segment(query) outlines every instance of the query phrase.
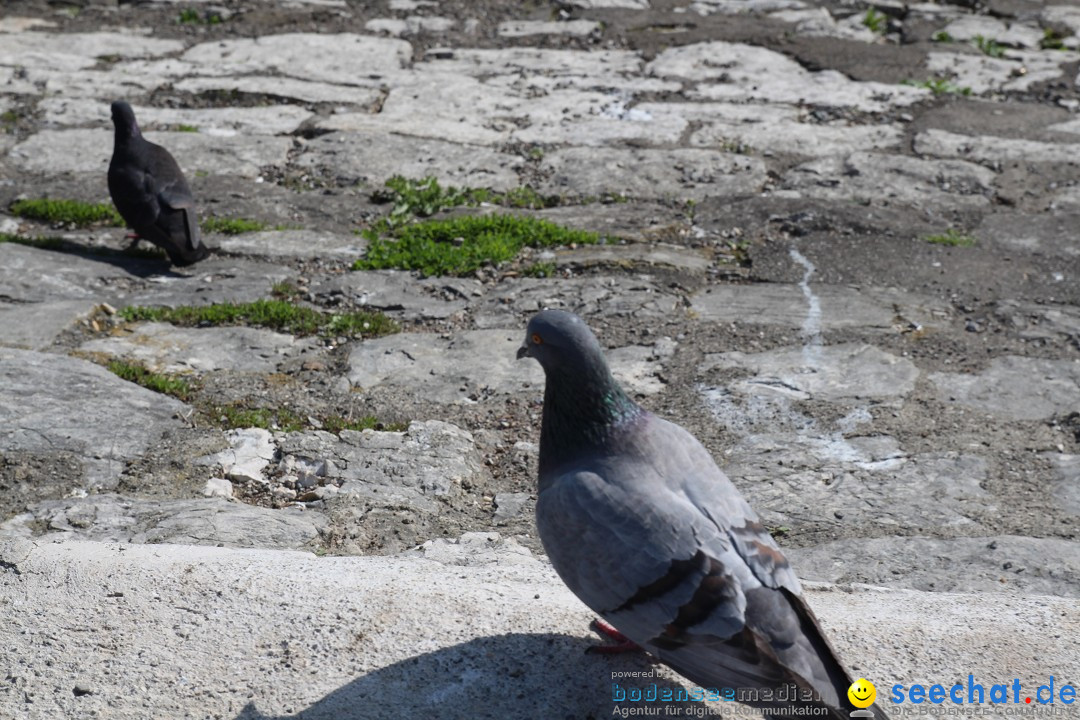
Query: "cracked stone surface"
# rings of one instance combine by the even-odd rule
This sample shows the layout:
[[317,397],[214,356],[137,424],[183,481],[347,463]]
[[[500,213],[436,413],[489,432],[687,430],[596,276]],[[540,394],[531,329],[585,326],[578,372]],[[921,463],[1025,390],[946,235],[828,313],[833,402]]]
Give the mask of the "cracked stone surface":
[[811,347],[772,351],[758,354],[726,353],[706,356],[702,371],[739,369],[753,373],[753,377],[732,382],[728,386],[731,390],[747,395],[777,395],[801,400],[816,398],[831,401],[847,398],[886,398],[905,395],[913,390],[920,372],[910,360],[900,358],[868,345],[842,345]]
[[199,545],[288,549],[301,549],[314,545],[327,524],[325,516],[296,509],[284,513],[216,498],[162,501],[132,499],[110,494],[100,494],[81,499],[46,501],[34,507],[31,513],[13,518],[0,526],[0,537],[33,537],[29,521],[46,524],[50,532],[58,536],[112,543]]
[[82,465],[83,482],[89,487],[111,488],[125,462],[143,453],[169,428],[180,425],[176,417],[188,409],[183,403],[122,380],[98,365],[80,359],[54,354],[4,348],[0,350],[0,397],[0,422],[4,449],[36,453],[68,452],[76,456]]
[[1075,360],[1052,361],[1010,356],[1004,356],[993,360],[985,372],[979,374],[935,373],[928,377],[937,387],[938,392],[949,399],[994,414],[1018,420],[1037,420],[1072,411],[1080,404],[1080,363]]
[[223,369],[237,372],[274,373],[280,364],[315,347],[314,340],[298,339],[290,335],[250,327],[196,328],[183,328],[161,323],[145,323],[132,326],[128,333],[87,342],[80,346],[81,351],[132,360],[156,372],[173,373],[209,372]]
[[438,496],[461,492],[461,488],[473,484],[484,471],[471,434],[451,424],[438,421],[413,422],[405,432],[343,431],[339,438],[331,433],[290,434],[280,446],[281,470],[286,473],[305,467],[319,477],[338,481],[342,495],[364,496],[380,492],[400,492],[425,496]]
[[[847,662],[874,681],[912,682],[960,676],[1075,675],[1076,524],[1080,513],[1080,242],[1079,10],[1069,5],[877,3],[885,22],[871,29],[863,6],[807,0],[581,0],[563,3],[299,0],[286,3],[81,2],[71,9],[32,0],[9,0],[0,19],[0,499],[0,601],[15,624],[1,640],[21,659],[0,689],[0,717],[145,717],[145,701],[166,717],[431,717],[477,717],[469,690],[432,679],[476,671],[485,712],[502,717],[610,716],[609,685],[564,633],[582,632],[589,619],[552,576],[533,524],[543,376],[535,363],[513,359],[529,315],[548,306],[578,311],[596,331],[616,374],[645,408],[683,424],[701,440],[759,512],[801,576],[840,585],[810,594]],[[184,269],[128,247],[124,228],[15,217],[12,202],[43,197],[107,204],[111,100],[131,101],[149,138],[167,147],[187,174],[202,218],[252,219],[273,230],[232,235],[203,230],[212,257]],[[493,213],[524,214],[603,236],[595,246],[525,248],[517,258],[456,277],[350,269],[391,211],[396,222]],[[383,337],[294,335],[261,327],[125,323],[123,308],[200,306],[273,299],[330,314],[382,311],[402,332]],[[430,198],[389,199],[384,183],[394,175],[475,190],[473,202],[440,209]],[[152,388],[185,379],[184,401],[119,379],[103,366],[115,357],[145,367]],[[550,668],[578,679],[552,697]],[[118,652],[150,630],[154,638],[141,655]],[[398,557],[314,558],[281,550]],[[342,619],[356,635],[312,632]],[[56,619],[63,646],[38,628]],[[860,582],[889,588],[849,593]]]

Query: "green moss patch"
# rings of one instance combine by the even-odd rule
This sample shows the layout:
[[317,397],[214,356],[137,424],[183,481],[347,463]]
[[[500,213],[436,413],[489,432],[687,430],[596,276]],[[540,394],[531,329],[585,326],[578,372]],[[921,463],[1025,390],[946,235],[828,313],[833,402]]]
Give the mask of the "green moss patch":
[[926,236],[924,241],[934,244],[956,247],[970,247],[976,244],[976,238],[965,233],[949,228],[945,233]]
[[375,230],[365,233],[369,243],[365,257],[355,262],[353,268],[359,270],[394,268],[419,271],[426,275],[464,275],[490,263],[494,264],[512,259],[526,246],[535,248],[596,243],[601,239],[596,233],[571,229],[537,218],[509,215],[467,216],[443,220],[434,220],[401,227],[388,236],[381,236]]
[[972,92],[971,88],[958,86],[945,78],[939,77],[935,77],[922,81],[907,80],[903,84],[930,90],[934,95],[953,94],[965,96],[970,96]]
[[100,203],[86,203],[74,200],[40,198],[19,200],[10,205],[11,214],[24,218],[53,223],[63,223],[81,227],[86,227],[98,224],[104,224],[116,226],[124,226],[123,220],[112,205]]
[[182,326],[199,326],[242,325],[263,327],[296,335],[310,335],[364,337],[372,337],[390,334],[400,330],[395,322],[382,313],[361,311],[336,314],[328,314],[284,300],[274,299],[243,303],[225,303],[203,306],[182,306],[174,308],[131,306],[121,309],[119,314],[125,321],[146,321],[165,322]]
[[250,428],[275,429],[287,432],[296,432],[306,429],[309,424],[307,418],[287,408],[278,408],[273,410],[266,408],[250,408],[236,405],[212,406],[207,411],[211,419],[217,424],[225,429]]
[[267,225],[259,221],[242,218],[232,218],[208,217],[201,220],[201,228],[205,232],[219,233],[229,235],[236,235],[249,232],[257,232],[267,229]]
[[433,175],[420,179],[408,179],[401,176],[394,176],[385,182],[385,189],[376,190],[372,195],[373,201],[382,203],[390,202],[394,205],[385,221],[392,226],[433,215],[440,211],[463,206],[477,206],[483,202],[515,208],[539,209],[559,205],[560,198],[553,196],[543,196],[530,187],[518,187],[504,193],[482,188],[460,188],[451,186],[443,187]]
[[288,432],[299,432],[317,427],[336,434],[344,430],[380,430],[401,431],[407,428],[406,423],[382,423],[374,416],[365,416],[354,419],[348,419],[336,414],[321,418],[311,418],[284,407],[274,409],[259,407],[248,407],[238,404],[212,406],[206,410],[211,421],[224,429],[258,428]]
[[159,393],[170,395],[186,402],[191,398],[194,389],[191,383],[185,378],[173,375],[153,372],[141,365],[121,360],[113,360],[107,363],[107,369],[123,379]]

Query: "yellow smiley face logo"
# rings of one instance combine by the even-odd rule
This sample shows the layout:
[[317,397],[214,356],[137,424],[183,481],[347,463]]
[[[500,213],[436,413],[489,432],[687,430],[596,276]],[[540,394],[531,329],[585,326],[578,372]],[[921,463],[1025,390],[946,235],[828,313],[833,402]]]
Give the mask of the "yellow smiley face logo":
[[876,698],[876,689],[874,685],[863,678],[859,678],[849,687],[847,695],[850,702],[857,708],[865,708],[873,704]]

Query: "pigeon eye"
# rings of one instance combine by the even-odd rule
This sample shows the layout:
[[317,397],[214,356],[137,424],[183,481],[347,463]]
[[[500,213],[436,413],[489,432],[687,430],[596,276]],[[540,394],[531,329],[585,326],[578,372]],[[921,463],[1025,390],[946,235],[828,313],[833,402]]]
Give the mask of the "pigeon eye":
[[530,337],[533,344],[539,345],[543,343],[543,340],[539,334],[535,333]]

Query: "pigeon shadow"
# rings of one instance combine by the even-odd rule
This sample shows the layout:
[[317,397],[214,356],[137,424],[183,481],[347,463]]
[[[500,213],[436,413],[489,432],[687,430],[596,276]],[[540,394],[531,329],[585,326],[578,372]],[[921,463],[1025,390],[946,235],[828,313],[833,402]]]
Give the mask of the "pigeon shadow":
[[148,251],[143,252],[118,250],[110,248],[92,248],[79,242],[68,240],[58,240],[45,244],[25,244],[40,250],[113,266],[139,278],[163,275],[177,277],[184,277],[174,271],[168,257]]
[[[439,718],[443,720],[573,718],[625,716],[622,711],[638,707],[638,714],[668,717],[701,717],[713,715],[717,710],[702,702],[647,700],[650,688],[680,688],[658,672],[659,667],[641,652],[612,655],[587,654],[585,650],[595,643],[567,635],[514,633],[480,638],[408,658],[368,673],[336,689],[302,711],[289,708],[287,716],[260,713],[255,702],[249,703],[234,720],[382,720],[388,718]],[[623,677],[618,673],[640,673],[646,677]],[[629,699],[637,688],[642,692],[636,702]],[[628,693],[625,701],[614,700],[621,691]]]

